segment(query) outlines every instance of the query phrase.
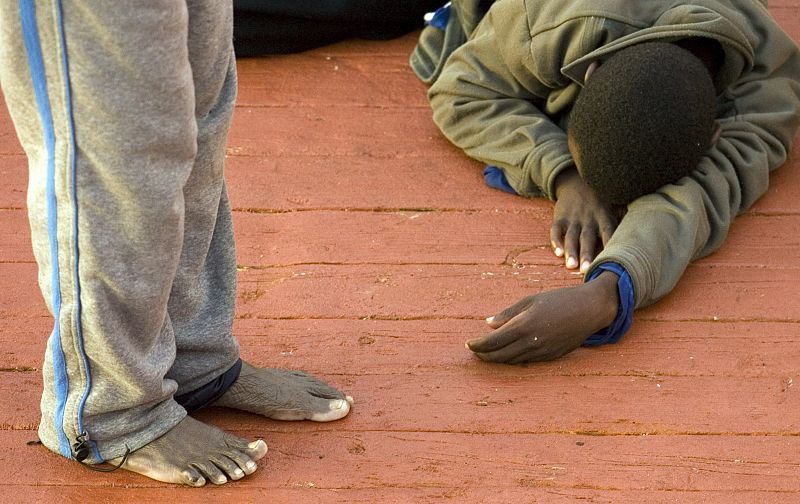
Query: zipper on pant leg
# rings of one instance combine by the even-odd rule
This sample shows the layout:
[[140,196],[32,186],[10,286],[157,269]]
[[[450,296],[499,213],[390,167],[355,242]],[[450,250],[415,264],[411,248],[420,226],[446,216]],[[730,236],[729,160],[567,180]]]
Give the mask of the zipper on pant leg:
[[103,461],[94,443],[89,440],[82,424],[82,415],[86,399],[91,388],[91,380],[87,357],[84,350],[80,321],[80,285],[78,279],[77,210],[77,195],[74,128],[67,61],[67,51],[64,33],[62,12],[60,0],[54,2],[61,49],[66,118],[68,122],[70,154],[70,170],[73,207],[73,270],[75,290],[75,334],[83,364],[86,386],[78,408],[76,421],[79,433],[72,447],[64,428],[64,418],[69,388],[66,360],[61,341],[61,322],[62,318],[60,268],[58,259],[57,212],[57,201],[55,187],[55,130],[36,16],[36,6],[34,0],[19,0],[20,20],[36,103],[39,114],[47,156],[46,205],[47,211],[47,224],[51,266],[51,301],[55,324],[51,336],[54,379],[56,402],[54,423],[59,443],[59,452],[64,456],[84,460],[88,457],[87,444],[98,460]]

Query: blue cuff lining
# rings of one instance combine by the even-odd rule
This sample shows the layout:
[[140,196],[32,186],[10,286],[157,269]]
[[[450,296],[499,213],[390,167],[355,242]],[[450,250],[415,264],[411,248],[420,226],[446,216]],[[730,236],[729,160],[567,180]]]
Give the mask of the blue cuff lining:
[[238,359],[236,363],[227,371],[210,382],[192,391],[174,397],[175,401],[186,409],[189,414],[196,411],[212,403],[221,397],[234,383],[238,378],[240,374],[242,366],[242,360]]
[[632,319],[635,306],[635,301],[634,290],[630,276],[623,266],[617,263],[611,262],[601,263],[592,273],[586,281],[591,281],[600,275],[604,271],[610,271],[615,273],[619,276],[618,283],[618,290],[620,303],[616,318],[611,325],[589,337],[583,344],[583,346],[594,346],[609,343],[616,343],[629,329],[632,323]]
[[447,3],[432,13],[425,16],[426,22],[429,25],[443,31],[446,30],[450,14],[451,2],[447,2]]
[[486,166],[484,170],[484,182],[490,187],[506,192],[517,195],[518,193],[510,186],[504,173],[501,169],[495,166]]

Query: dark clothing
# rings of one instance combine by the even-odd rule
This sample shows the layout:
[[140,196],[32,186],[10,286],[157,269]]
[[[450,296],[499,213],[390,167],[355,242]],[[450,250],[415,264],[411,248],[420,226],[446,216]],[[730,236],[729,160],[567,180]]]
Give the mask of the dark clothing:
[[441,6],[442,0],[277,0],[234,0],[234,44],[237,57],[299,52],[350,38],[375,39],[391,39],[422,27],[424,14]]

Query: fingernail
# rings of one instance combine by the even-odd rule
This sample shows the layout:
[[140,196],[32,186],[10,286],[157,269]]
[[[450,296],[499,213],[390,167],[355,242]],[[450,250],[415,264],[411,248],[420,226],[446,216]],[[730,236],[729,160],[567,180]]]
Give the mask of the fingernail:
[[336,400],[334,400],[330,401],[329,406],[330,410],[338,410],[343,408],[347,401],[340,399]]
[[237,466],[234,471],[234,475],[238,477],[244,476],[244,472],[239,468]]
[[571,269],[577,267],[578,264],[577,260],[573,257],[569,257],[566,262],[566,267]]
[[560,247],[556,247],[554,251],[554,252],[556,256],[560,257],[563,255],[563,251]]
[[253,470],[257,468],[257,464],[253,461],[249,461],[246,463],[246,467],[250,470]]
[[492,324],[494,320],[494,316],[491,316],[485,319],[487,323]]
[[259,439],[257,440],[252,442],[248,444],[248,448],[255,450],[260,448],[265,444],[263,440]]
[[591,264],[589,261],[585,261],[581,264],[580,271],[584,273],[589,270]]
[[469,344],[469,342],[466,342],[465,345],[464,345],[467,350],[471,350]]

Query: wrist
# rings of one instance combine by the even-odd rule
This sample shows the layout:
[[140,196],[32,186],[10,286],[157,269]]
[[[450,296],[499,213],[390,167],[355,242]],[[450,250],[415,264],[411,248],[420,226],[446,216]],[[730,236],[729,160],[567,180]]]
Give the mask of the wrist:
[[599,311],[598,316],[605,324],[603,327],[610,325],[616,318],[619,310],[620,302],[618,288],[619,275],[611,271],[604,271],[589,283],[597,290],[595,299],[598,299],[597,308]]

